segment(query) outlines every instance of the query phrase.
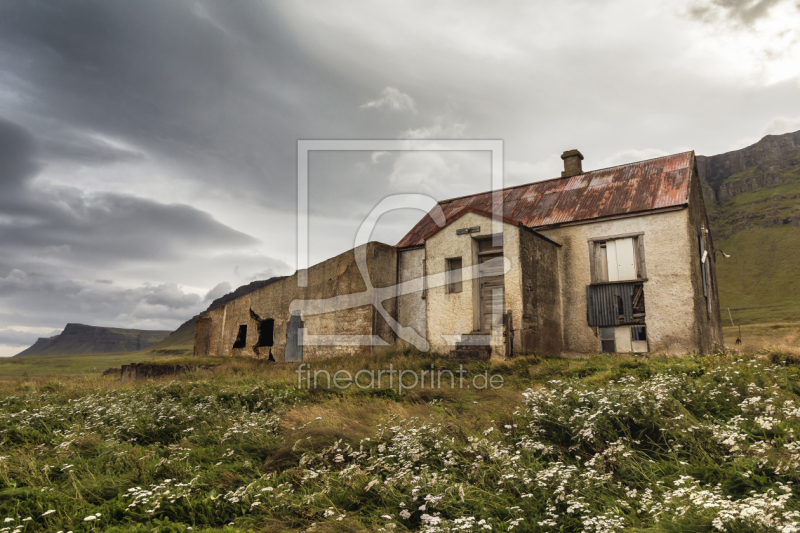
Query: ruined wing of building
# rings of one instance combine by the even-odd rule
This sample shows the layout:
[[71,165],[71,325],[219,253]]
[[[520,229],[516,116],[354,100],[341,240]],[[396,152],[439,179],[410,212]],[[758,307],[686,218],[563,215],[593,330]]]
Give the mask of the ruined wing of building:
[[296,274],[202,314],[197,320],[195,355],[258,357],[282,362],[311,360],[341,355],[362,355],[382,350],[411,347],[464,357],[508,357],[518,354],[660,353],[678,355],[694,352],[707,353],[722,342],[714,250],[693,151],[605,169],[583,172],[581,152],[573,149],[563,154],[564,170],[559,178],[442,201],[394,246],[372,242],[308,268],[308,286],[300,288]]

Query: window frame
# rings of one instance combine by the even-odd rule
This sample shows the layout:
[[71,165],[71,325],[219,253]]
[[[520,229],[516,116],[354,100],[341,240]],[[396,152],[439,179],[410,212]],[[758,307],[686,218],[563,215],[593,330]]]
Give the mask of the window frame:
[[[615,327],[611,326],[606,326],[602,327],[597,327],[597,336],[599,341],[600,347],[600,353],[616,353],[616,338]],[[609,342],[613,343],[613,349],[609,351],[605,350],[603,344],[605,342]],[[610,338],[603,336],[603,330],[610,330],[611,334]]]
[[[629,233],[594,237],[587,240],[588,244],[589,252],[590,274],[591,284],[622,283],[628,283],[638,281],[647,281],[647,276],[644,245],[644,232]],[[600,249],[605,247],[607,242],[626,238],[631,238],[635,241],[633,245],[635,258],[636,272],[636,277],[632,279],[613,281],[608,281],[607,264],[606,265],[605,280],[601,280],[598,270],[598,259],[600,255]]]
[[[446,290],[446,294],[455,294],[463,292],[463,277],[460,272],[463,268],[463,257],[445,258]],[[458,267],[454,266],[456,262],[458,262]]]

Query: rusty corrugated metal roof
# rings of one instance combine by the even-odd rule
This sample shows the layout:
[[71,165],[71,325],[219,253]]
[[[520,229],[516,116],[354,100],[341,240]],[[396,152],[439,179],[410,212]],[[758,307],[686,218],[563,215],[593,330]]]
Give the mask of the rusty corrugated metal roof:
[[[567,223],[631,213],[641,212],[687,204],[692,167],[693,152],[687,152],[640,162],[587,172],[573,177],[552,179],[503,189],[498,197],[502,199],[502,216],[521,222],[526,226],[534,229]],[[439,202],[447,221],[460,215],[460,211],[467,207],[493,213],[492,191]],[[427,213],[397,245],[398,249],[421,246],[439,227]]]

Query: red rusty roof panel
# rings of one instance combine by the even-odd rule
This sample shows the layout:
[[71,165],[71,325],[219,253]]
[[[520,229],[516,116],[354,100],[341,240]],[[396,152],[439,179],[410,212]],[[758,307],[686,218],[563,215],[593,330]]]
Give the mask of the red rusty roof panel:
[[[495,212],[492,207],[499,208],[502,215],[533,229],[571,222],[585,221],[616,215],[641,212],[687,204],[693,152],[686,152],[645,161],[588,172],[573,177],[552,179],[504,189],[493,195],[491,191],[453,199],[440,203],[448,223],[467,206],[485,212]],[[419,246],[439,228],[427,213],[408,234],[396,245],[400,248]]]

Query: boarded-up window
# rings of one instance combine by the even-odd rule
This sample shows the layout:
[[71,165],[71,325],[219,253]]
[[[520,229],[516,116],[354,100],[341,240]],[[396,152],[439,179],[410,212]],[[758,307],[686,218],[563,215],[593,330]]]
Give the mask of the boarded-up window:
[[594,274],[593,278],[595,283],[623,281],[629,281],[644,278],[644,271],[643,242],[641,236],[635,236],[594,242]]
[[463,284],[462,279],[462,258],[457,258],[446,259],[447,291],[449,293],[461,293]]

